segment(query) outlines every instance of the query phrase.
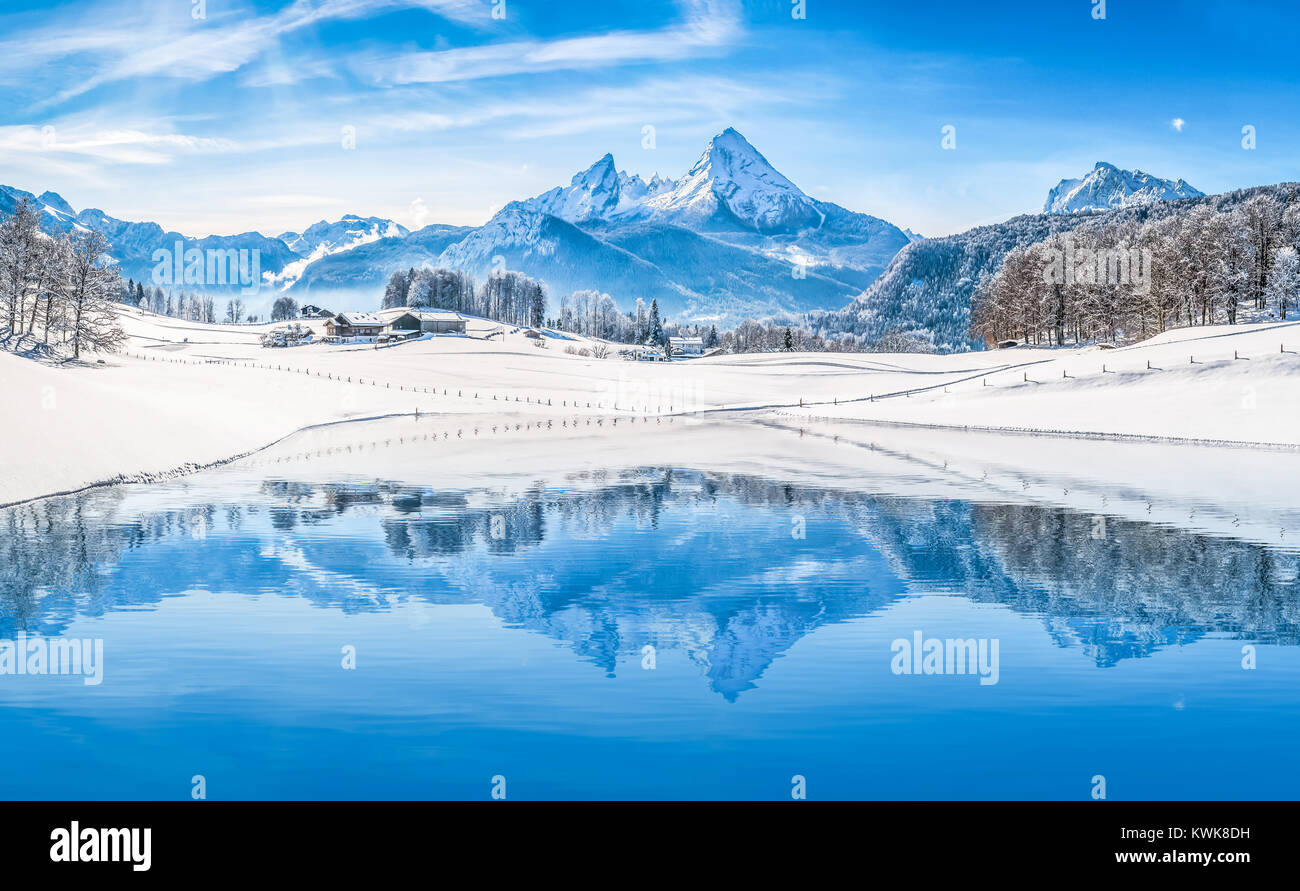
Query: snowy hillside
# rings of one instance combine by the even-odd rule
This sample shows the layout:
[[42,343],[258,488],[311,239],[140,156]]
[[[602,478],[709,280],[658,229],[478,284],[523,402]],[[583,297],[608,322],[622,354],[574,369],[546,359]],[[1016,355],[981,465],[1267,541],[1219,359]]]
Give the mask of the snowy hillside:
[[[467,336],[440,336],[385,349],[347,344],[268,350],[258,344],[268,325],[207,325],[176,320],[124,307],[119,310],[129,338],[124,353],[104,355],[104,363],[40,363],[0,350],[10,426],[0,473],[0,504],[116,479],[169,476],[253,450],[308,425],[404,413],[416,411],[454,444],[463,430],[467,469],[473,460],[501,466],[500,441],[520,440],[530,472],[536,471],[540,447],[554,440],[561,455],[592,448],[593,437],[625,436],[626,442],[641,442],[650,430],[673,434],[651,452],[658,462],[677,447],[689,455],[688,431],[709,429],[696,421],[737,419],[740,409],[806,426],[811,419],[828,417],[957,427],[1031,429],[1054,432],[1300,444],[1295,382],[1300,372],[1300,323],[1185,329],[1116,350],[1019,348],[962,355],[759,353],[668,363],[624,362],[565,351],[591,342],[578,336],[547,332],[541,349],[524,332],[484,320],[471,320]],[[720,433],[727,455],[750,456],[759,427],[746,425],[744,442]],[[782,439],[778,451],[752,459],[769,468],[790,463],[790,441]],[[536,437],[493,428],[507,422],[534,425]],[[57,392],[58,412],[38,409],[50,391]],[[581,445],[558,439],[567,428],[582,436]],[[499,433],[488,450],[474,437]],[[87,430],[94,431],[94,448],[85,448]],[[855,467],[868,454],[854,450]],[[1038,457],[1055,450],[1032,447]]]
[[902,249],[879,278],[842,310],[819,316],[814,328],[825,335],[851,333],[868,343],[891,331],[909,331],[921,335],[940,350],[963,350],[980,348],[969,336],[971,301],[979,281],[998,272],[1008,251],[1035,243],[1055,233],[1069,232],[1084,226],[1129,223],[1135,226],[1152,220],[1178,218],[1203,205],[1219,212],[1239,207],[1255,196],[1266,195],[1285,206],[1300,190],[1295,183],[1259,187],[1181,201],[1141,204],[1100,214],[1049,214],[1025,215],[1000,223],[976,228],[963,233],[913,242]]
[[1050,191],[1043,209],[1044,213],[1069,214],[1108,210],[1138,206],[1155,202],[1197,197],[1203,197],[1204,193],[1188,185],[1183,179],[1173,180],[1162,179],[1138,170],[1125,170],[1105,162],[1098,162],[1093,170],[1080,179],[1064,179]]

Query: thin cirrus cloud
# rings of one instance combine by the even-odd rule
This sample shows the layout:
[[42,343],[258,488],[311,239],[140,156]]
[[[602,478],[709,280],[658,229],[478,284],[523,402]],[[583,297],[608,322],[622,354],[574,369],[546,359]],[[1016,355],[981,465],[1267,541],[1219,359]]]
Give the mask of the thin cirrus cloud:
[[493,129],[494,137],[523,140],[596,131],[611,125],[629,125],[637,133],[650,120],[657,125],[686,122],[715,124],[739,118],[744,110],[760,102],[768,106],[799,105],[824,96],[838,85],[803,81],[795,85],[778,77],[751,76],[747,79],[686,73],[676,76],[650,76],[623,84],[576,88],[564,85],[518,98],[499,97],[487,103],[472,95],[453,99],[420,93],[419,104],[440,102],[436,108],[414,110],[402,100],[389,110],[371,108],[355,116],[360,128],[370,133],[412,133],[466,130],[504,123],[509,126]]
[[195,19],[187,5],[175,4],[168,10],[102,4],[79,13],[80,27],[69,29],[65,18],[58,25],[14,31],[9,39],[0,42],[0,78],[29,74],[35,67],[68,60],[78,76],[36,105],[40,108],[57,105],[102,86],[143,77],[158,76],[201,81],[238,70],[280,46],[282,37],[330,21],[366,18],[399,9],[423,9],[462,25],[485,24],[490,18],[483,5],[475,0],[296,0],[277,12],[258,16],[251,8],[204,7],[205,18]]
[[440,50],[358,55],[349,64],[357,74],[377,84],[396,85],[449,82],[627,64],[674,61],[689,58],[712,49],[723,49],[734,44],[744,34],[737,5],[723,0],[694,0],[685,4],[683,21],[660,29],[625,31],[547,40],[520,40]]
[[153,132],[127,127],[95,129],[84,126],[69,127],[18,125],[0,127],[0,152],[14,152],[41,153],[48,156],[64,155],[81,156],[125,164],[164,164],[171,161],[175,152],[211,153],[236,151],[238,147],[232,140],[175,133]]

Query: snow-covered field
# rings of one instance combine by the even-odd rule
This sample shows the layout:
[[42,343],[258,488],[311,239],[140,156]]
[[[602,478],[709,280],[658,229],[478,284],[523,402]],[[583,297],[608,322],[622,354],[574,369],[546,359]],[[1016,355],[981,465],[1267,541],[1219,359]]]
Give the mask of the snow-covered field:
[[[456,470],[544,460],[574,460],[627,441],[653,438],[661,455],[677,454],[706,421],[734,420],[709,439],[715,452],[745,455],[756,422],[815,427],[828,418],[850,429],[865,421],[966,428],[1096,434],[1300,446],[1300,323],[1180,330],[1123,349],[1016,349],[944,356],[864,354],[755,354],[663,363],[645,363],[567,355],[565,346],[590,347],[590,341],[547,337],[542,349],[522,333],[489,321],[470,322],[468,337],[440,336],[381,349],[359,344],[265,349],[258,340],[271,326],[201,325],[123,309],[129,340],[125,353],[56,366],[0,352],[1,404],[7,422],[0,454],[0,505],[116,480],[156,478],[247,455],[306,427],[416,413],[442,434],[478,443],[447,452]],[[497,447],[517,432],[528,448]],[[779,460],[779,448],[769,447],[760,462]]]

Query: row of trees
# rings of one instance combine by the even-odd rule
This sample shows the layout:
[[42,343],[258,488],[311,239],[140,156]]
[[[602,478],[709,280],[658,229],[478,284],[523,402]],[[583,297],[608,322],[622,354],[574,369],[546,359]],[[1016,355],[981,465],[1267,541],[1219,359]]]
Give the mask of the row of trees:
[[[466,272],[440,268],[411,269],[394,272],[386,284],[382,307],[428,307],[464,312],[512,324],[549,327],[616,343],[654,346],[668,351],[671,337],[700,337],[705,350],[719,348],[729,352],[786,351],[855,351],[863,348],[850,336],[828,337],[794,325],[746,320],[734,329],[720,334],[716,325],[683,325],[664,318],[656,300],[637,299],[634,309],[621,311],[612,295],[593,290],[580,290],[560,296],[557,314],[546,316],[546,296],[542,283],[516,272],[494,273],[480,288]],[[932,347],[901,336],[888,340],[900,352]]]
[[592,290],[580,290],[561,298],[558,316],[549,321],[550,326],[562,330],[619,343],[655,346],[668,350],[671,337],[700,337],[706,350],[720,346],[721,338],[715,325],[681,325],[662,316],[656,298],[647,303],[638,297],[634,309],[620,312],[614,299],[610,295]]
[[463,271],[438,268],[411,269],[394,272],[386,284],[382,308],[409,306],[449,310],[480,316],[509,324],[539,326],[544,322],[546,299],[543,283],[517,272],[494,272],[479,288],[471,275]]
[[619,343],[667,347],[669,338],[675,336],[699,336],[699,330],[674,324],[662,316],[656,298],[648,304],[638,297],[634,310],[620,312],[614,299],[608,294],[592,290],[580,290],[561,297],[558,315],[550,321],[551,326],[561,330]]
[[39,328],[41,343],[68,344],[75,359],[80,357],[82,350],[117,350],[126,338],[113,308],[124,290],[120,276],[107,253],[110,246],[100,231],[77,229],[66,235],[50,236],[40,229],[40,213],[24,198],[12,213],[0,219],[0,307],[7,337],[36,336]]
[[[857,352],[862,349],[852,336],[828,337],[801,327],[778,322],[745,320],[734,328],[718,335],[716,329],[711,329],[714,345],[729,353],[743,353],[785,351],[830,352]],[[709,337],[705,337],[705,348],[710,348]]]
[[[157,286],[147,286],[128,278],[118,299],[124,304],[158,314],[193,322],[213,324],[221,321],[229,324],[256,323],[260,320],[257,314],[246,314],[243,300],[237,297],[226,300],[223,312],[219,311],[216,301],[212,296],[203,294],[187,294],[184,290],[174,293]],[[293,305],[296,311],[297,303],[290,298],[279,298],[276,302],[277,307],[286,300]],[[272,320],[277,320],[273,310]],[[292,318],[296,316],[289,315],[282,318]]]
[[996,273],[983,277],[976,289],[971,311],[971,335],[991,343],[1008,339],[1050,344],[1139,340],[1170,328],[1221,323],[1234,324],[1246,318],[1286,318],[1300,298],[1300,202],[1283,200],[1265,192],[1234,206],[1219,208],[1203,202],[1181,212],[1140,222],[1130,217],[1106,218],[1010,250]]

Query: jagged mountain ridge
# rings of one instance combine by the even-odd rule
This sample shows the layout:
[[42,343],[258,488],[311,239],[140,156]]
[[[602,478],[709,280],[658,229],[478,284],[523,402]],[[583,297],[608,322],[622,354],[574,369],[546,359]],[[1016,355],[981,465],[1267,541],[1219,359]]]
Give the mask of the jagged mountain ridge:
[[[608,292],[626,306],[630,296],[659,299],[666,311],[688,319],[734,322],[748,316],[790,316],[842,306],[845,299],[868,285],[910,237],[886,221],[811,198],[780,173],[738,132],[729,127],[713,139],[687,174],[677,181],[655,174],[648,180],[619,171],[609,153],[573,177],[569,184],[506,206],[487,223],[438,256],[436,264],[465,269],[477,275],[486,274],[498,258],[564,292],[586,287]],[[641,282],[624,274],[630,268],[641,268],[647,277]],[[651,267],[629,265],[628,252]],[[573,228],[550,224],[547,217],[569,223]]]
[[730,127],[713,138],[692,168],[679,180],[655,174],[648,179],[619,170],[608,153],[563,185],[526,200],[509,203],[482,227],[430,226],[412,233],[389,219],[351,215],[271,238],[256,233],[196,239],[165,231],[154,223],[127,223],[93,210],[76,214],[63,198],[48,192],[39,199],[11,188],[4,193],[10,204],[24,196],[40,205],[48,231],[66,231],[80,224],[103,227],[124,276],[151,281],[154,249],[184,247],[256,248],[262,253],[263,292],[247,302],[253,310],[285,291],[303,302],[368,308],[378,303],[384,280],[397,269],[433,265],[464,269],[481,279],[502,265],[543,280],[553,301],[573,290],[592,289],[610,294],[626,309],[638,298],[659,300],[664,311],[679,318],[734,323],[746,317],[791,316],[838,308],[873,281],[910,236],[886,221],[811,198],[778,171],[737,131]]
[[[159,261],[155,259],[155,251],[166,250],[171,258],[180,242],[182,255],[189,250],[256,250],[261,273],[274,275],[301,258],[281,240],[252,231],[229,236],[213,235],[197,238],[166,230],[155,222],[131,222],[112,217],[98,209],[87,209],[77,212],[57,193],[46,191],[39,196],[8,186],[0,185],[0,212],[11,213],[24,198],[40,212],[43,230],[52,234],[68,233],[78,229],[99,229],[110,243],[109,254],[117,263],[123,277],[152,284]],[[176,285],[185,289],[223,294],[240,292],[243,288],[238,283],[195,286]]]
[[1200,197],[1205,195],[1181,179],[1175,180],[1162,179],[1139,170],[1124,170],[1106,162],[1099,162],[1084,177],[1077,179],[1063,179],[1049,193],[1043,209],[1044,213],[1069,214],[1111,210],[1148,204],[1155,202]]

